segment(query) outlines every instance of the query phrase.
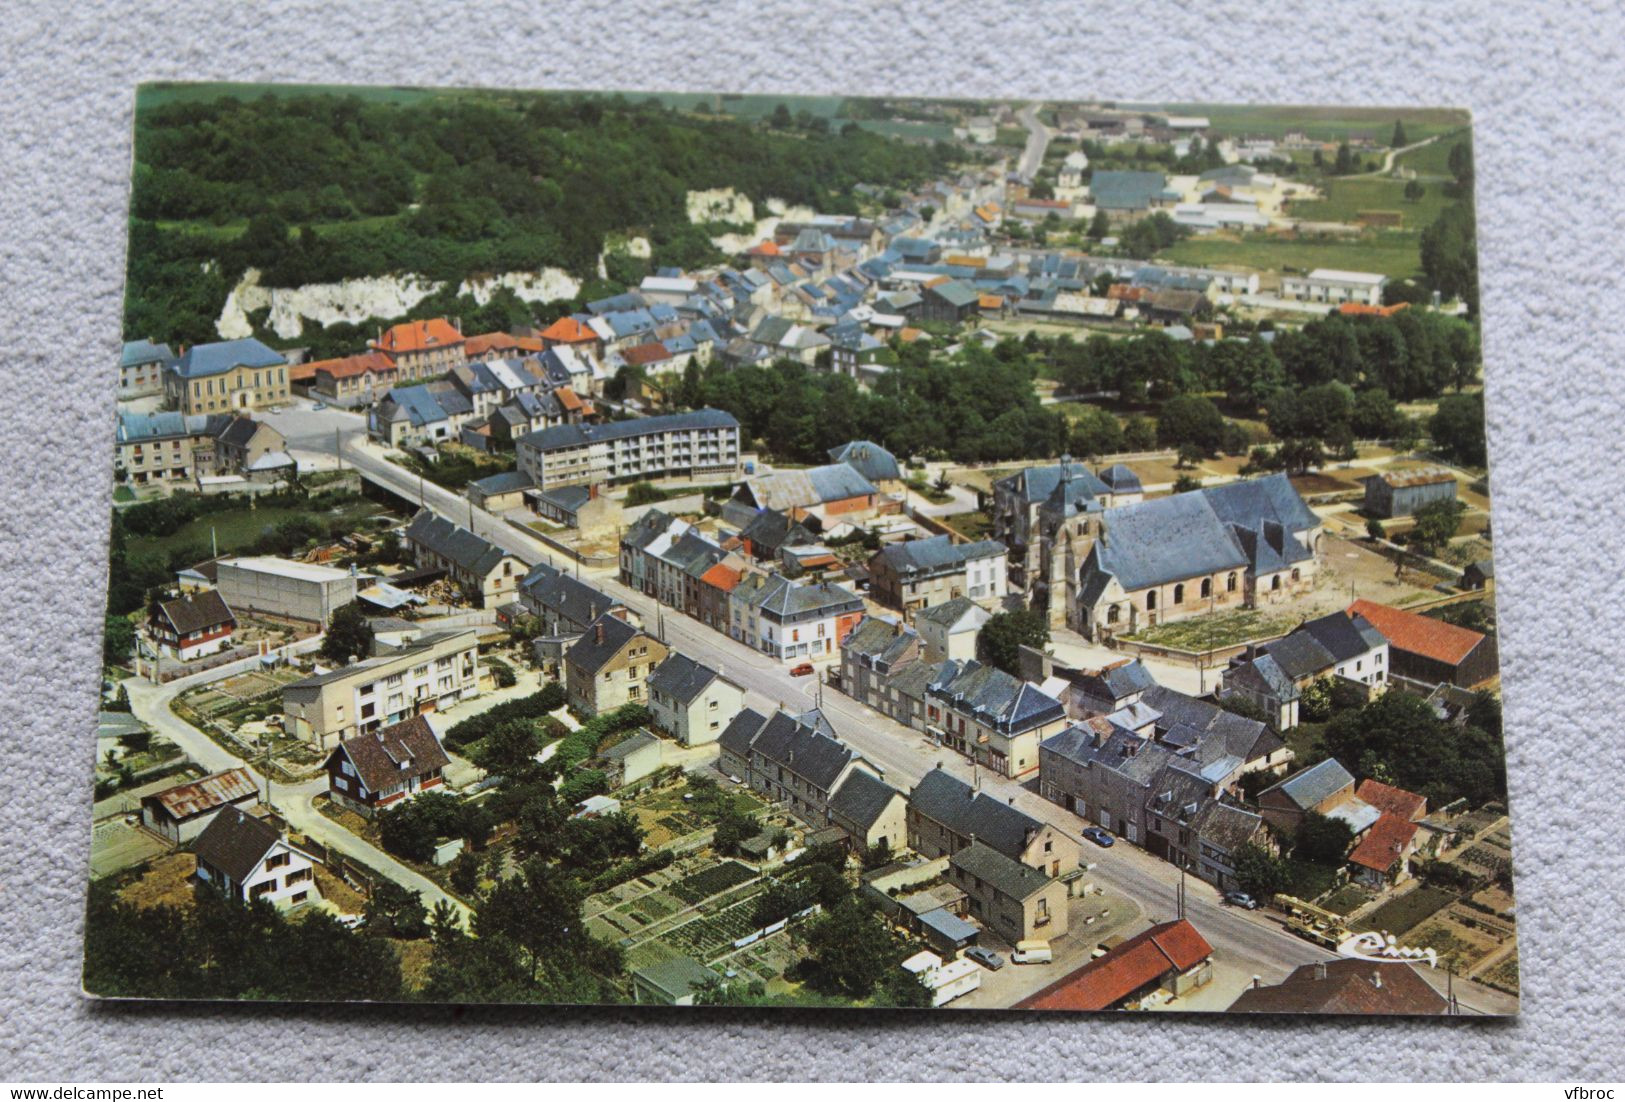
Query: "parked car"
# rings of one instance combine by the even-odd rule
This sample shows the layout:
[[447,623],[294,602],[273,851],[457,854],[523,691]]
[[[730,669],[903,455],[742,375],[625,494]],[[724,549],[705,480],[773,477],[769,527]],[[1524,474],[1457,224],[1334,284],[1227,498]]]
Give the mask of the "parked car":
[[1259,904],[1250,894],[1240,891],[1229,891],[1223,897],[1223,901],[1227,904],[1249,910],[1256,910]]
[[325,410],[327,407],[326,403],[322,401],[317,401],[311,406],[312,410],[316,411]]
[[1099,826],[1088,826],[1081,832],[1084,838],[1103,848],[1110,848],[1115,844],[1115,840],[1111,834]]
[[965,951],[965,957],[976,962],[989,970],[996,971],[1004,966],[1004,960],[998,953],[981,946],[972,946]]
[[733,774],[728,774],[728,780],[736,785],[744,785],[746,782],[738,776]]
[[1047,964],[1053,962],[1053,953],[1048,941],[1029,940],[1019,941],[1010,956],[1011,962],[1019,964]]
[[810,675],[814,673],[814,666],[809,662],[804,662],[791,668],[789,672],[791,676],[798,677]]

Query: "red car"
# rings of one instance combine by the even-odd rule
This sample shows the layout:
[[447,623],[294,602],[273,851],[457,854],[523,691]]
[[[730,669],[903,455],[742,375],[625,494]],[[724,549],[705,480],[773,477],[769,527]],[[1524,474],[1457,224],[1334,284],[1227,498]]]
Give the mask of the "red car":
[[814,673],[814,666],[810,663],[802,663],[791,668],[789,672],[791,676],[797,677],[810,675]]

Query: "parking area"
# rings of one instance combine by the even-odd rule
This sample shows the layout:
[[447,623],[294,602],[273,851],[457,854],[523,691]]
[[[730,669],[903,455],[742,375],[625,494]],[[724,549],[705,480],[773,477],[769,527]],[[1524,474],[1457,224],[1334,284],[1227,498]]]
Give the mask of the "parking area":
[[1010,962],[1011,946],[985,928],[977,942],[998,953],[1006,962],[998,971],[983,970],[981,988],[948,1004],[950,1008],[1007,1008],[1088,963],[1101,942],[1112,937],[1129,937],[1148,925],[1139,906],[1129,898],[1096,887],[1068,901],[1068,934],[1050,943],[1055,959],[1049,964],[1018,965]]

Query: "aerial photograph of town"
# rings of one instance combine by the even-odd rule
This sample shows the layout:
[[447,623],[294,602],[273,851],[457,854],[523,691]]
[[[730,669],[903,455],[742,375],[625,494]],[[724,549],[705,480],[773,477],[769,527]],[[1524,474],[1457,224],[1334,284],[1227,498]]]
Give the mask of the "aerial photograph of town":
[[1519,979],[1480,346],[1471,118],[1455,109],[161,83],[137,91],[112,480],[110,549],[83,974],[90,996],[158,999],[1498,1016],[1518,1013]]

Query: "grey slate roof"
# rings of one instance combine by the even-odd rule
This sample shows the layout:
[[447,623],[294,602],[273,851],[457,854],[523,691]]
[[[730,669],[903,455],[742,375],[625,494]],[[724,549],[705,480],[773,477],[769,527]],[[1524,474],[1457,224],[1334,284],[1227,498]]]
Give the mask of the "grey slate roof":
[[530,570],[520,584],[520,591],[544,609],[577,625],[589,624],[600,615],[620,606],[620,602],[588,584],[545,563],[539,563]]
[[644,514],[623,533],[621,539],[622,545],[644,550],[669,528],[674,518],[660,509],[652,509]]
[[813,723],[805,722],[805,718],[778,710],[750,743],[750,750],[808,781],[816,788],[828,792],[844,768],[859,755]]
[[121,355],[121,367],[130,367],[155,362],[166,363],[173,359],[173,353],[167,343],[156,343],[143,339],[123,343]]
[[1263,652],[1250,661],[1241,663],[1224,671],[1223,678],[1226,689],[1246,689],[1252,692],[1266,695],[1284,703],[1296,699],[1301,695],[1292,677],[1281,666],[1272,654]]
[[1000,800],[975,790],[939,767],[923,777],[908,796],[911,810],[944,826],[955,833],[968,838],[972,836],[1006,856],[1016,860],[1042,825],[1038,820]]
[[285,358],[254,337],[194,345],[175,361],[172,368],[181,378],[189,380],[220,374],[239,366],[258,368],[285,365]]
[[[1060,463],[1055,465],[1029,467],[998,481],[995,485],[1000,488],[1019,490],[1027,503],[1036,503],[1048,500],[1061,480],[1062,470]],[[1067,476],[1098,495],[1109,493],[1111,488],[1080,465],[1067,465]]]
[[950,857],[950,864],[989,884],[1000,894],[1016,900],[1025,900],[1048,886],[1050,880],[1043,872],[1024,864],[985,844],[978,838],[974,843],[959,850]]
[[1115,464],[1100,472],[1099,479],[1115,493],[1135,493],[1143,491],[1143,485],[1138,476],[1127,465]]
[[1304,633],[1312,637],[1337,661],[1348,661],[1386,643],[1386,637],[1362,615],[1339,611],[1305,623],[1292,634]]
[[1038,688],[1015,677],[996,667],[973,661],[965,662],[946,682],[932,688],[931,693],[956,710],[970,714],[985,726],[992,727],[1006,734],[1017,734],[1063,717],[1065,713],[1064,705]]
[[532,484],[530,478],[522,471],[514,470],[502,472],[473,481],[470,486],[487,495],[513,492],[529,488]]
[[894,798],[902,795],[899,791],[866,771],[855,769],[830,797],[829,808],[833,812],[865,829],[870,828]]
[[738,422],[732,415],[718,410],[706,408],[682,413],[595,424],[571,424],[548,427],[522,436],[519,442],[542,451],[621,439],[663,432],[711,429],[738,429]]
[[[582,635],[564,654],[567,661],[594,675],[619,652],[622,647],[640,634],[639,630],[618,617],[605,613],[588,625]],[[599,626],[603,629],[600,637]]]
[[408,541],[422,546],[478,576],[485,577],[510,555],[501,548],[426,509],[421,509],[405,530]]
[[741,710],[727,726],[719,737],[719,743],[722,749],[742,758],[748,757],[751,742],[766,722],[766,716],[748,707]]
[[1256,834],[1263,821],[1259,816],[1244,809],[1215,800],[1206,803],[1192,824],[1202,842],[1229,853],[1233,853]]
[[1199,490],[1110,509],[1104,512],[1105,539],[1097,543],[1090,556],[1100,572],[1114,576],[1125,590],[1136,590],[1194,576],[1245,567],[1248,559]]
[[740,530],[740,536],[774,556],[784,546],[797,546],[816,542],[816,534],[807,525],[791,519],[788,514],[772,509],[764,509]]
[[1279,792],[1301,809],[1307,810],[1316,807],[1338,790],[1353,784],[1353,777],[1335,758],[1329,758],[1313,766],[1299,772],[1260,793],[1260,798],[1271,792]]
[[247,878],[281,837],[276,828],[267,822],[245,814],[234,805],[225,805],[214,817],[197,838],[194,848],[197,859],[224,873],[239,885]]
[[923,539],[911,540],[888,546],[877,553],[897,574],[904,576],[930,576],[954,571],[973,559],[1004,556],[1008,548],[998,540],[984,540],[962,544],[954,544],[948,535],[939,535]]
[[674,651],[657,667],[649,679],[649,685],[652,690],[674,698],[685,704],[692,703],[718,675],[717,671],[682,654]]
[[1251,527],[1263,520],[1275,521],[1292,534],[1319,526],[1320,521],[1304,502],[1284,473],[1275,473],[1261,478],[1240,480],[1214,487],[1205,487],[1198,492],[1207,500],[1216,515],[1228,523]]
[[981,607],[967,597],[958,597],[942,604],[931,606],[916,613],[916,621],[926,621],[949,629],[972,609]]
[[828,454],[833,462],[849,464],[870,482],[901,480],[902,476],[900,465],[893,454],[879,445],[865,440],[858,440],[830,449]]
[[1098,670],[1081,673],[1074,678],[1074,683],[1093,696],[1118,701],[1156,686],[1155,680],[1142,662],[1137,658],[1131,661],[1124,661]]

